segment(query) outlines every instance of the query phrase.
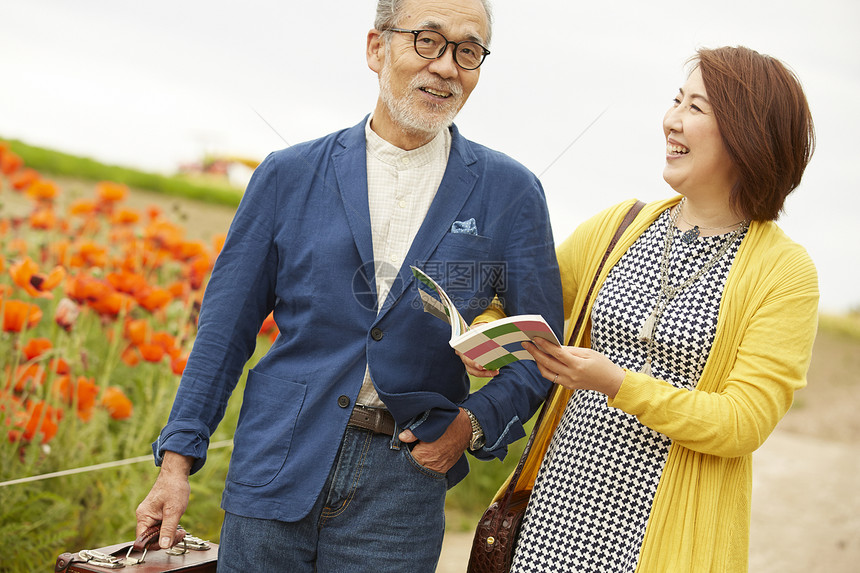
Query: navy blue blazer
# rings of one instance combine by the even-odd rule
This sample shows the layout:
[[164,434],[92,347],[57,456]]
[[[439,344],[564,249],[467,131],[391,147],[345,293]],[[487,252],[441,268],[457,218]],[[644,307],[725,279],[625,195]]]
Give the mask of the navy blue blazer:
[[[561,285],[544,193],[537,177],[511,158],[467,140],[452,126],[452,145],[445,175],[383,307],[378,312],[367,186],[365,120],[354,127],[271,154],[256,170],[238,209],[206,289],[196,338],[167,424],[152,447],[159,465],[165,449],[196,458],[193,472],[203,466],[210,437],[223,416],[230,395],[254,349],[262,321],[272,310],[281,334],[248,375],[222,505],[225,510],[250,517],[295,521],[307,515],[329,474],[367,366],[380,396],[401,428],[410,428],[420,440],[432,441],[441,436],[463,405],[474,412],[482,425],[488,442],[477,458],[504,457],[508,444],[524,436],[522,425],[536,410],[550,386],[530,360],[505,367],[500,375],[472,395],[462,363],[449,346],[450,327],[423,310],[409,264],[423,268],[451,294],[468,323],[498,294],[509,314],[542,313],[560,337],[563,323]],[[450,487],[466,476],[469,466],[464,455],[447,474]],[[477,234],[451,232],[454,223],[475,219]]]

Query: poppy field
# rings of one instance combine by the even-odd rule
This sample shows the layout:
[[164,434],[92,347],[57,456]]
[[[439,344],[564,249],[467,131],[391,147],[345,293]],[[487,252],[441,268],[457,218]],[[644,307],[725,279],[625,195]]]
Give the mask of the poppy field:
[[[0,420],[0,539],[0,571],[46,570],[60,552],[103,546],[134,538],[134,511],[158,473],[153,464],[140,459],[152,454],[150,445],[165,422],[196,331],[197,315],[208,275],[225,237],[220,234],[210,241],[188,239],[186,230],[154,206],[139,211],[124,204],[130,190],[123,185],[103,180],[90,197],[64,188],[28,166],[6,145],[0,141]],[[195,535],[211,538],[220,528],[219,500],[231,448],[211,452],[209,464],[193,479],[191,508],[183,525]],[[230,440],[239,408],[233,402],[214,440]],[[45,478],[47,474],[117,462],[116,467]],[[27,201],[27,213],[12,213],[4,207],[11,199]],[[268,344],[269,336],[261,336],[260,352]]]

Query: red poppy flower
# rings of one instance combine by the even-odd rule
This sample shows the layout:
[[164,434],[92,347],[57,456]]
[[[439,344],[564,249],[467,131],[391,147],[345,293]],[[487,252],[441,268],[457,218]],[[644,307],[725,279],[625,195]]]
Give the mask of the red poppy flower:
[[51,361],[51,367],[57,374],[61,375],[65,375],[70,374],[71,370],[70,366],[67,361],[62,358],[57,358]]
[[127,366],[134,367],[138,365],[140,361],[140,355],[136,348],[134,344],[129,344],[121,354],[121,359]]
[[87,422],[91,418],[92,410],[95,405],[96,399],[99,389],[92,378],[87,378],[80,375],[73,384],[71,377],[66,375],[58,378],[54,383],[54,387],[59,397],[69,404],[76,404],[77,412],[80,419]]
[[47,373],[42,365],[34,363],[19,366],[16,370],[13,387],[14,391],[20,394],[28,391],[32,391],[43,385],[47,377]]
[[260,336],[264,335],[268,335],[274,332],[277,333],[278,331],[278,327],[273,315],[273,313],[269,313],[269,314],[263,322],[260,329],[259,334]]
[[15,300],[10,300],[6,301],[0,301],[0,312],[3,316],[3,330],[7,332],[20,332],[28,328],[32,328],[38,324],[42,317],[42,311],[37,305]]
[[157,331],[152,334],[151,341],[152,344],[156,344],[162,347],[166,353],[172,358],[177,357],[181,350],[176,345],[176,338],[164,331]]
[[68,211],[70,215],[78,216],[91,215],[97,211],[97,205],[95,201],[88,199],[80,199],[73,202],[69,207]]
[[58,221],[56,216],[50,208],[41,208],[34,211],[29,217],[30,228],[42,230],[50,230],[56,228],[58,225]]
[[137,223],[140,219],[140,214],[135,210],[124,208],[126,209],[120,209],[111,216],[111,223],[115,225],[131,225]]
[[14,282],[32,296],[36,297],[51,298],[54,296],[49,292],[59,285],[65,276],[65,269],[60,266],[55,267],[48,275],[38,273],[38,265],[28,257],[24,258],[10,266],[9,272]]
[[186,266],[186,271],[191,287],[196,290],[201,288],[207,276],[211,269],[212,265],[211,259],[208,256],[204,255],[195,258]]
[[102,396],[101,403],[108,411],[111,417],[117,420],[126,419],[132,416],[133,406],[131,400],[124,394],[122,390],[116,387],[108,387]]
[[163,308],[172,300],[171,293],[166,289],[159,287],[153,287],[141,292],[137,293],[136,299],[139,305],[150,312],[154,312]]
[[44,401],[32,402],[27,403],[27,410],[16,412],[16,420],[14,425],[22,430],[11,430],[8,435],[10,442],[25,441],[30,443],[40,432],[42,435],[41,444],[49,442],[56,434],[58,429],[58,423],[62,416],[62,411],[47,405]]
[[170,284],[167,288],[171,295],[175,299],[183,299],[191,291],[190,286],[187,282],[181,281],[177,281]]
[[125,321],[124,330],[124,336],[135,345],[139,345],[149,342],[151,331],[149,321],[142,319],[129,319]]
[[171,369],[174,374],[178,375],[182,375],[187,364],[188,357],[189,356],[185,355],[176,357],[171,360]]
[[225,243],[227,235],[226,233],[220,233],[222,234],[217,234],[213,237],[212,241],[213,247],[213,251],[216,255],[221,252]]
[[25,168],[13,174],[9,179],[10,184],[15,191],[24,191],[31,185],[40,179],[39,173],[33,169]]
[[146,209],[147,216],[150,221],[155,220],[161,217],[162,213],[162,209],[157,205],[149,205]]
[[78,244],[76,252],[72,256],[71,265],[77,267],[89,266],[92,267],[105,267],[108,259],[107,254],[107,248],[93,241],[85,241]]
[[121,312],[127,312],[134,306],[134,300],[126,295],[114,291],[107,293],[95,300],[89,301],[88,306],[94,310],[99,314],[105,316],[114,317],[118,316]]
[[114,182],[104,181],[97,184],[96,191],[100,204],[112,204],[124,200],[127,196],[129,192],[127,186]]
[[165,354],[165,350],[161,345],[144,343],[145,344],[138,345],[138,349],[141,355],[146,361],[154,363],[160,362],[163,358]]
[[22,349],[27,361],[29,361],[40,356],[53,347],[52,341],[47,338],[33,338],[28,341],[26,345]]
[[42,179],[37,180],[32,182],[27,189],[27,195],[34,200],[40,202],[45,202],[49,203],[54,201],[59,193],[59,189],[55,183],[51,181]]
[[133,295],[139,292],[145,291],[148,287],[146,279],[142,274],[131,272],[124,269],[119,272],[108,273],[106,277],[107,281],[118,291]]
[[0,172],[7,176],[11,175],[23,166],[23,161],[20,156],[11,151],[8,150],[0,154]]

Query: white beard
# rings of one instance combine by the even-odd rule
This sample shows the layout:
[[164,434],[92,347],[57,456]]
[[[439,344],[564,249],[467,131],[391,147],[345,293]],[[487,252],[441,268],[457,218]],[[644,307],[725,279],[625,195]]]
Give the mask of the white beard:
[[[459,84],[439,79],[429,81],[418,76],[414,77],[407,88],[406,95],[399,97],[394,94],[391,85],[391,58],[389,47],[386,45],[386,59],[379,76],[381,100],[386,107],[393,121],[407,132],[420,134],[435,135],[441,130],[451,125],[460,110],[463,91]],[[446,102],[435,105],[422,101],[417,101],[415,93],[421,86],[429,86],[452,93],[450,97]]]

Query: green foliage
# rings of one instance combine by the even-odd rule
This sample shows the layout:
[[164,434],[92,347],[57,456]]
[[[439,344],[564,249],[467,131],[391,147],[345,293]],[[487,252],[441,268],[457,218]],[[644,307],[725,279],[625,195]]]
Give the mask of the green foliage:
[[229,185],[210,182],[202,184],[189,177],[176,176],[170,177],[118,166],[104,164],[94,160],[34,146],[15,140],[5,140],[9,145],[11,150],[21,156],[27,166],[45,174],[69,176],[95,181],[111,181],[124,184],[134,188],[155,191],[170,195],[230,206],[237,206],[241,198],[242,191]]
[[824,314],[819,317],[819,329],[838,334],[852,340],[860,341],[860,312],[855,311],[844,315],[830,315]]
[[[147,494],[159,470],[148,460],[118,467],[0,487],[0,536],[4,541],[4,548],[0,555],[0,572],[48,571],[60,553],[115,544],[135,538],[135,509]],[[132,377],[137,390],[129,394],[135,397],[149,395],[155,398],[152,402],[135,401],[135,414],[130,420],[111,420],[105,411],[97,411],[87,423],[76,419],[72,425],[64,424],[48,448],[37,443],[21,444],[19,448],[0,448],[3,454],[0,482],[8,480],[120,460],[151,455],[151,444],[166,421],[178,381],[175,375],[156,375],[155,365],[145,364],[137,376],[121,369],[122,378]],[[220,497],[232,448],[211,449],[206,466],[191,478],[191,497],[188,510],[182,521],[183,526],[194,535],[217,542],[223,513],[220,507]],[[212,440],[217,441],[233,435],[241,400],[236,398],[229,404],[224,420]],[[244,375],[235,395],[240,398],[244,385]]]
[[[469,456],[470,472],[465,479],[449,491],[446,500],[446,529],[458,531],[468,531],[473,530],[484,511],[488,506],[499,489],[516,467],[537,416],[535,416],[524,425],[526,436],[509,446],[507,455],[504,460],[481,461]],[[472,391],[477,390],[487,379],[472,378]]]

